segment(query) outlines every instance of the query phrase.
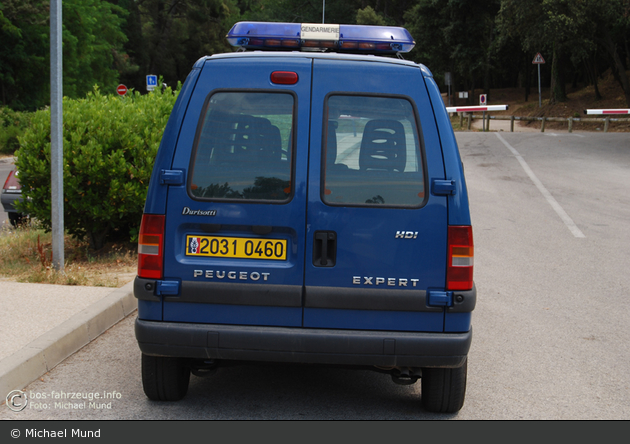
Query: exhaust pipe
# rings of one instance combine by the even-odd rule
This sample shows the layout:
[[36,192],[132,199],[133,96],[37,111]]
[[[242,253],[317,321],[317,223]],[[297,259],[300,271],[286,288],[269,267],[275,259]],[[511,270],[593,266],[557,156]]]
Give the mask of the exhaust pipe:
[[411,368],[407,367],[405,368],[396,368],[392,369],[391,375],[393,382],[399,385],[411,385],[417,382],[417,381],[422,375],[422,370],[419,368]]
[[203,377],[201,378],[209,377],[213,375],[217,372],[219,365],[218,361],[214,360],[202,360],[204,361],[199,361],[192,364],[190,369],[192,374],[198,377]]

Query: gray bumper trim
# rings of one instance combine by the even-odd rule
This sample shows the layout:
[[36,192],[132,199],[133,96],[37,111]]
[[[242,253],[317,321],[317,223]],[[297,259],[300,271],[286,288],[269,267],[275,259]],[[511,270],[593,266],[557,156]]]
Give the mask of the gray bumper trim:
[[210,324],[172,323],[136,319],[135,332],[141,351],[147,355],[211,359],[352,365],[402,366],[415,367],[458,367],[462,365],[469,351],[472,337],[472,330],[465,333],[422,333],[379,331],[335,330],[281,327],[241,326]]

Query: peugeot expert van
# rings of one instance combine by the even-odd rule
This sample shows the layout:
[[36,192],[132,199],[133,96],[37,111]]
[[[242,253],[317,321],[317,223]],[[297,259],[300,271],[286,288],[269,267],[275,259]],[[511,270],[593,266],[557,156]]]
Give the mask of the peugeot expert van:
[[263,362],[350,366],[390,373],[395,383],[410,384],[421,378],[421,403],[427,411],[456,412],[463,406],[476,291],[473,282],[473,240],[464,173],[454,134],[436,82],[427,67],[400,58],[416,44],[404,28],[346,25],[239,22],[226,37],[240,51],[204,57],[196,63],[183,86],[166,127],[153,170],[139,236],[139,264],[133,292],[139,301],[135,332],[142,354],[142,380],[145,393],[152,400],[178,401],[187,394],[190,374],[204,376],[224,364]]

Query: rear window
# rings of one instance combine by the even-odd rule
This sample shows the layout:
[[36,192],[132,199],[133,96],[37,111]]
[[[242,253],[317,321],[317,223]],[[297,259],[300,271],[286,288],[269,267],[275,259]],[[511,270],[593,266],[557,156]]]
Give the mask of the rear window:
[[414,107],[407,98],[346,95],[330,95],[327,101],[323,183],[324,181],[322,200],[329,205],[354,205],[419,207],[425,202],[425,180],[423,158]]
[[209,99],[200,123],[191,168],[192,172],[188,190],[193,198],[265,201],[283,202],[291,199],[292,145],[291,139],[293,123],[294,95],[283,93],[229,91],[215,93]]

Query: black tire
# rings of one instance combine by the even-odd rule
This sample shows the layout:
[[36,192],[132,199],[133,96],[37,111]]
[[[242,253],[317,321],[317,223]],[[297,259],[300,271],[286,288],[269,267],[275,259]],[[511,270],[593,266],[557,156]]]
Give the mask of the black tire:
[[462,366],[458,368],[422,368],[422,377],[421,398],[424,409],[430,412],[441,413],[454,413],[459,411],[463,406],[465,397],[467,373],[467,359]]
[[12,226],[17,228],[20,225],[24,222],[25,218],[23,214],[14,212],[8,212],[8,217],[10,222]]
[[186,394],[188,389],[190,376],[190,370],[186,359],[170,357],[158,357],[142,354],[142,380],[144,392],[149,399],[159,401],[177,401],[183,398]]

